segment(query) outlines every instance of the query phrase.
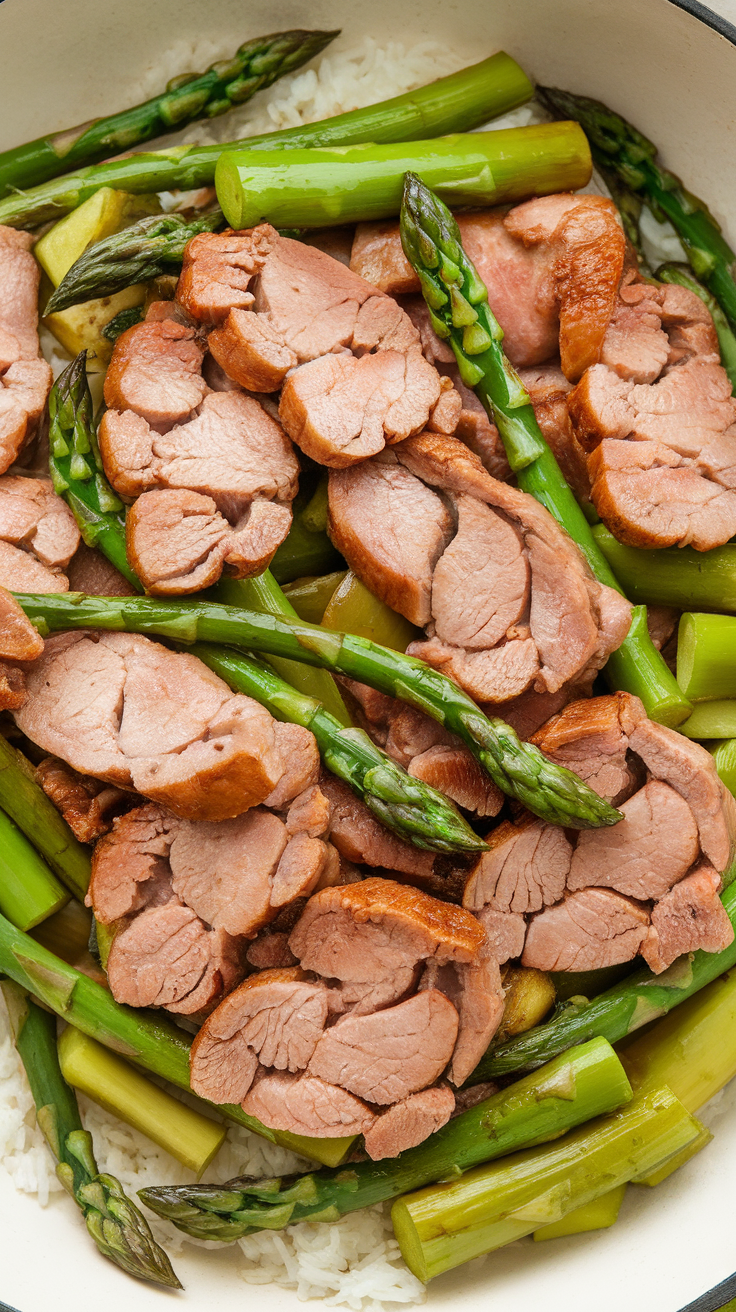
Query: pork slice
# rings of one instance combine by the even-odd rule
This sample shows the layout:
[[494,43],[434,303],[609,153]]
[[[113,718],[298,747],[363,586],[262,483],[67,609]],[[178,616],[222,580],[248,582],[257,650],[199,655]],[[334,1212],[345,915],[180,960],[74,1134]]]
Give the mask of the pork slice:
[[616,307],[605,337],[600,362],[609,368],[620,378],[639,383],[652,383],[657,379],[667,363],[670,343],[661,323],[661,289],[646,283],[621,286]]
[[4,473],[18,458],[25,445],[34,437],[52,382],[52,371],[46,361],[38,358],[24,359],[15,360],[0,376],[0,473]]
[[429,877],[434,869],[435,857],[433,853],[421,850],[399,838],[385,828],[345,783],[330,775],[324,774],[319,785],[333,808],[331,840],[339,853],[350,861],[418,877]]
[[225,987],[233,987],[239,973],[238,946],[225,935],[208,929],[190,908],[173,901],[165,905],[144,910],[114,938],[108,959],[107,972],[111,992],[117,1001],[136,1007],[149,1006],[163,1007],[180,1014],[193,1014],[217,1000]]
[[629,961],[636,956],[648,932],[649,918],[647,911],[633,901],[609,889],[587,888],[579,892],[568,894],[564,901],[537,914],[529,923],[522,960],[522,965],[544,970],[572,972],[597,969]]
[[437,989],[428,989],[395,1006],[372,1014],[342,1017],[320,1036],[309,1064],[309,1073],[344,1088],[358,1096],[383,1105],[394,1103],[434,1083],[450,1060],[458,1033],[458,1013],[450,1001]]
[[252,279],[259,271],[268,255],[270,247],[269,238],[273,230],[264,225],[245,233],[225,232],[218,234],[201,234],[193,238],[185,248],[182,271],[177,287],[176,297],[179,304],[193,319],[209,324],[220,322],[232,307],[249,307],[253,302],[253,294],[248,289]]
[[34,661],[43,653],[44,643],[38,631],[30,621],[13,595],[0,585],[0,658],[11,661]]
[[572,861],[567,883],[572,891],[596,885],[608,887],[640,900],[659,899],[683,876],[697,858],[699,850],[698,831],[693,814],[685,800],[669,786],[656,780],[651,781],[620,806],[624,817],[603,842],[589,839],[600,831],[581,833]]
[[41,563],[51,569],[65,568],[79,545],[80,534],[72,512],[63,500],[55,494],[50,479],[6,475],[0,478],[0,538],[13,545],[23,547],[32,552]]
[[204,352],[196,338],[195,330],[170,319],[160,321],[144,322],[127,329],[116,341],[105,378],[104,399],[109,410],[120,411],[131,409],[153,427],[164,429],[187,419],[200,405],[208,390],[201,373]]
[[326,1024],[328,1013],[328,991],[322,982],[310,983],[300,969],[292,968],[263,971],[249,977],[224,999],[204,1023],[191,1046],[190,1077],[194,1092],[215,1102],[241,1102],[251,1085],[260,1061],[263,1066],[295,1072],[306,1068]]
[[486,904],[476,912],[479,921],[485,930],[490,954],[501,966],[506,962],[520,957],[522,953],[526,934],[526,921],[520,913],[499,911]]
[[[540,659],[540,671],[536,685],[553,693],[588,666],[598,654],[601,664],[605,663],[610,649],[601,651],[601,629],[591,605],[589,584],[583,569],[561,569],[556,547],[531,532],[525,537],[531,574],[530,628]],[[620,645],[629,626],[628,622],[616,645]],[[626,615],[630,624],[630,608],[626,607]]]
[[27,699],[27,693],[23,671],[16,666],[11,665],[0,659],[0,710],[6,710],[15,711],[24,705]]
[[297,1075],[286,1072],[265,1072],[254,1083],[242,1103],[243,1109],[270,1128],[311,1137],[340,1137],[360,1134],[369,1130],[375,1119],[375,1114],[366,1104],[343,1089],[332,1085],[310,1075]]
[[[93,856],[91,878],[86,900],[100,923],[108,924],[139,911],[147,905],[152,894],[157,895],[157,882],[170,876],[168,857],[171,845],[179,823],[173,815],[160,807],[149,803],[138,807],[115,820],[110,831],[96,845]],[[47,765],[42,777],[58,792],[59,781],[64,787],[65,779],[60,780]],[[64,792],[68,797],[68,783]]]
[[734,941],[734,927],[718,895],[721,885],[720,875],[708,863],[704,863],[680,881],[656,904],[652,912],[651,925],[640,951],[655,974],[659,974],[682,954],[695,951],[720,952]]
[[70,589],[90,595],[109,596],[122,596],[135,595],[136,591],[132,585],[101,552],[81,541],[66,570]]
[[267,927],[264,931],[260,932],[251,943],[246,952],[246,959],[249,965],[260,971],[268,969],[289,967],[298,963],[288,947],[288,933],[284,931],[276,931]]
[[427,624],[431,616],[432,571],[454,532],[452,517],[440,497],[401,465],[388,455],[351,469],[331,471],[329,479],[329,533],[335,545],[366,585],[391,607],[416,624]]
[[40,277],[40,269],[31,252],[33,235],[1,225],[0,230],[0,286],[3,290],[0,305],[0,330],[2,334],[2,353],[0,357],[0,371],[17,360],[35,358],[39,355],[38,328],[38,296]]
[[639,699],[623,691],[608,696],[584,699],[572,702],[535,732],[531,740],[550,760],[574,772],[600,795],[618,806],[633,790],[636,784],[636,774],[627,757],[630,734],[647,716]]
[[299,362],[297,352],[284,342],[281,332],[271,323],[267,316],[250,313],[238,308],[231,310],[222,325],[211,332],[208,339],[208,349],[227,377],[248,390],[266,393],[278,391],[290,369],[294,369]]
[[329,853],[328,845],[317,837],[311,837],[305,833],[299,833],[290,839],[280,859],[274,875],[269,904],[276,909],[293,902],[297,898],[307,896],[315,889],[326,865]]
[[417,348],[407,354],[393,350],[383,350],[357,358],[351,354],[325,355],[302,366],[289,375],[283,387],[278,415],[287,433],[306,455],[331,468],[345,468],[380,452],[386,445],[401,441],[425,427],[441,392],[440,377]]
[[282,428],[255,399],[237,391],[209,393],[195,417],[161,436],[131,410],[121,413],[110,409],[104,416],[100,429],[100,448],[107,477],[123,496],[136,496],[152,488],[185,488],[212,497],[221,513],[234,524],[258,496],[290,503],[297,489],[298,464],[291,445]]
[[358,883],[326,889],[313,896],[290,936],[289,945],[305,970],[313,970],[325,977],[351,982],[378,982],[390,977],[396,971],[432,958],[443,964],[448,961],[473,962],[484,944],[483,930],[468,911],[436,899],[417,889],[385,879],[370,878]]
[[661,321],[669,341],[668,367],[696,356],[712,356],[717,362],[720,357],[718,338],[713,320],[708,308],[696,293],[677,284],[665,284],[661,289]]
[[[577,439],[568,410],[567,399],[572,386],[556,364],[519,370],[519,376],[530,397],[537,421],[544,437],[561,467],[564,477],[573,490],[577,500],[583,504],[590,503],[590,478],[588,473],[586,452]],[[462,435],[458,429],[456,435]]]
[[0,586],[14,592],[56,593],[68,591],[69,583],[66,575],[57,569],[51,569],[42,563],[30,552],[0,539]]
[[285,825],[276,815],[261,808],[254,808],[236,818],[215,823],[199,822],[182,822],[176,830],[169,856],[174,892],[207,924],[233,935],[251,937],[274,916],[269,899],[277,866],[287,844]]
[[447,994],[458,1010],[460,1025],[448,1073],[449,1081],[459,1088],[471,1074],[486,1051],[502,1019],[504,1008],[504,999],[498,962],[487,945],[474,963],[445,967],[443,973],[452,968],[458,980],[457,993],[453,990]]
[[350,258],[350,269],[380,291],[393,296],[406,293],[415,293],[421,291],[418,276],[404,254],[401,243],[398,223],[392,220],[360,223],[356,226]]
[[407,767],[408,773],[442,792],[460,807],[481,817],[496,816],[504,803],[504,796],[466,747],[433,746],[412,759]]
[[329,1004],[331,1014],[341,1014],[348,1011],[354,1016],[371,1014],[403,1001],[415,991],[419,978],[418,967],[404,966],[396,969],[387,977],[378,981],[373,980],[352,982],[341,981],[337,987],[331,990]]
[[116,816],[129,809],[135,802],[135,794],[107,785],[92,777],[81,775],[63,762],[53,757],[46,757],[35,769],[35,779],[63,816],[79,842],[92,843],[110,831]]
[[474,497],[462,495],[456,498],[458,521],[457,533],[435,565],[432,581],[432,615],[436,636],[442,641],[471,649],[484,649],[495,646],[521,618],[527,609],[529,593],[529,564],[525,555],[523,540],[519,531]]
[[503,822],[486,838],[490,848],[480,856],[466,884],[463,900],[464,907],[476,912],[488,905],[497,911],[523,914],[539,910],[560,900],[565,890],[572,857],[572,847],[563,829],[526,815],[519,823]]
[[539,672],[540,665],[536,643],[530,636],[512,640],[494,649],[466,652],[461,648],[442,643],[436,638],[411,643],[407,649],[407,654],[418,658],[451,677],[476,701],[501,703],[519,696],[532,684]]
[[400,1153],[421,1143],[448,1122],[455,1110],[455,1094],[445,1086],[422,1090],[393,1105],[377,1119],[365,1135],[364,1144],[369,1157],[375,1161],[398,1157]]
[[654,778],[667,783],[689,804],[697,823],[702,850],[719,874],[726,869],[731,859],[735,835],[732,798],[719,779],[712,756],[706,749],[673,730],[645,718],[636,725],[630,735],[630,747],[642,759]]
[[304,833],[313,838],[326,837],[330,832],[332,817],[332,806],[326,794],[317,784],[313,784],[298,794],[290,804],[286,820],[286,830],[290,838],[299,833]]

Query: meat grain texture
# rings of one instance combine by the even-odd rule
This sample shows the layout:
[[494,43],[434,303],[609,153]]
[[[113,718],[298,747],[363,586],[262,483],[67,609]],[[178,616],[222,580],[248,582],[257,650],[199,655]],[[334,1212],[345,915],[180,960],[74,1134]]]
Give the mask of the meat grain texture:
[[0,302],[0,473],[7,471],[34,437],[52,382],[51,368],[41,356],[38,335],[38,299],[40,268],[31,254],[32,234],[0,226],[0,287],[2,291]]
[[595,830],[573,834],[528,815],[501,824],[489,837],[489,850],[479,858],[466,885],[463,904],[480,917],[499,962],[520,956],[524,965],[553,971],[584,971],[625,962],[640,953],[657,974],[665,969],[680,955],[698,949],[717,952],[733,941],[734,931],[718,895],[730,874],[736,840],[736,806],[717,774],[710,753],[676,732],[649,721],[639,700],[623,693],[572,703],[531,738],[551,760],[570,769],[623,811],[623,820],[609,831]]
[[191,1079],[194,1090],[216,1102],[236,1101],[270,1127],[316,1136],[364,1133],[367,1153],[376,1161],[419,1143],[448,1120],[456,1106],[453,1091],[472,1071],[500,1022],[503,1006],[499,967],[488,951],[483,928],[469,912],[387,879],[369,878],[361,882],[327,888],[312,895],[290,935],[288,945],[298,965],[261,971],[245,980],[206,1020],[192,1046]]

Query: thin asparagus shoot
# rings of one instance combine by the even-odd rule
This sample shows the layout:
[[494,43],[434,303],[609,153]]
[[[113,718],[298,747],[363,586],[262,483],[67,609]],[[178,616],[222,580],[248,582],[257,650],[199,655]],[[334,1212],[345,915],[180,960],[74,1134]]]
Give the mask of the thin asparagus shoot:
[[732,384],[732,388],[736,392],[736,335],[715,296],[696,278],[688,265],[668,261],[658,267],[654,276],[658,281],[682,286],[696,294],[704,303],[710,312],[717,334],[722,364]]
[[610,531],[601,523],[592,528],[593,536],[625,590],[627,596],[636,603],[672,606],[679,610],[736,612],[736,544],[728,543],[705,552],[697,551],[690,547],[679,547],[650,550],[628,546],[618,542]]
[[736,640],[736,616],[717,615],[685,612],[680,619],[678,629],[677,656],[677,675],[679,683],[688,698],[694,702],[736,698],[736,665],[734,661],[734,644]]
[[[459,228],[447,206],[415,175],[407,172],[401,214],[401,236],[404,253],[418,275],[434,331],[452,347],[463,383],[473,388],[500,432],[511,468],[516,474],[519,487],[544,505],[576,542],[598,582],[622,591],[539,428],[530,398],[502,349],[503,332],[490,307],[486,287],[463,248]],[[650,718],[674,727],[689,715],[691,708],[649,636],[644,608],[636,608],[628,636],[606,664],[606,676],[613,687],[639,695]]]
[[49,866],[79,902],[84,900],[90,877],[90,852],[75,837],[66,822],[43,790],[36,782],[32,764],[0,734],[0,806],[31,842]]
[[18,984],[5,980],[0,985],[7,1004],[16,1046],[27,1075],[36,1106],[37,1120],[52,1154],[57,1161],[56,1174],[82,1212],[89,1232],[101,1253],[132,1276],[168,1287],[182,1288],[165,1252],[154,1239],[147,1222],[138,1208],[125,1194],[119,1181],[107,1173],[99,1173],[94,1156],[91,1135],[83,1129],[75,1094],[61,1074],[56,1042],[56,1017],[43,1009]]
[[340,32],[294,30],[271,34],[244,42],[232,57],[213,64],[202,74],[186,73],[171,79],[164,92],[132,108],[45,136],[0,153],[0,196],[30,188],[53,178],[131,149],[159,136],[179,130],[198,119],[215,117],[247,101],[257,92],[298,68],[321,52]]
[[194,1237],[230,1242],[260,1228],[279,1229],[301,1220],[334,1220],[347,1213],[390,1199],[435,1180],[453,1178],[469,1168],[506,1155],[528,1145],[553,1139],[592,1117],[625,1105],[632,1093],[620,1063],[609,1045],[599,1040],[578,1046],[575,1050],[461,1114],[416,1147],[378,1163],[362,1161],[337,1170],[327,1170],[275,1180],[235,1179],[223,1185],[170,1186],[146,1188],[138,1193],[148,1207]]
[[23,931],[33,928],[62,908],[69,900],[69,891],[60,883],[31,843],[4,810],[0,810],[0,912]]
[[254,612],[201,600],[161,601],[150,597],[106,598],[69,594],[14,594],[30,620],[43,632],[90,627],[144,633],[156,633],[187,645],[198,641],[222,643],[247,652],[257,652],[303,662],[353,678],[421,709],[463,740],[500,789],[549,822],[577,828],[616,824],[622,815],[572,773],[552,763],[535,747],[522,741],[505,721],[484,716],[475,703],[450,679],[420,661],[351,634],[335,632],[294,619]]

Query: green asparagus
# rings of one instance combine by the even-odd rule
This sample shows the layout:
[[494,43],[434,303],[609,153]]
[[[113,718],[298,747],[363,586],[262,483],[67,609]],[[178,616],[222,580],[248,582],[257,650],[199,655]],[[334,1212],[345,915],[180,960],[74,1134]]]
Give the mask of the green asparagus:
[[275,1180],[235,1179],[224,1185],[149,1187],[138,1193],[148,1207],[194,1237],[230,1242],[258,1228],[280,1229],[299,1220],[330,1221],[355,1210],[387,1200],[432,1181],[454,1177],[469,1168],[506,1155],[528,1145],[545,1142],[597,1115],[621,1106],[631,1098],[631,1090],[620,1063],[607,1043],[595,1039],[459,1115],[422,1143],[389,1160],[359,1162],[340,1169]]
[[161,135],[177,131],[200,118],[211,118],[247,101],[257,92],[298,68],[318,54],[338,35],[339,31],[315,31],[293,30],[253,39],[241,45],[232,58],[218,61],[203,74],[186,73],[171,79],[163,93],[130,109],[43,137],[0,153],[0,197],[33,187],[57,176],[131,149]]
[[114,344],[123,332],[143,321],[144,315],[144,306],[132,306],[122,310],[111,319],[101,330],[101,335]]
[[718,744],[713,750],[714,761],[719,777],[735,798],[736,796],[736,737]]
[[627,1188],[627,1183],[623,1183],[568,1213],[560,1220],[546,1225],[534,1231],[533,1237],[535,1242],[564,1237],[575,1234],[608,1228],[616,1222]]
[[322,121],[225,144],[176,147],[154,152],[137,154],[90,167],[23,192],[0,199],[0,224],[16,227],[33,227],[73,210],[103,185],[133,193],[196,188],[212,184],[218,156],[227,148],[286,149],[422,139],[473,129],[527,101],[533,94],[533,86],[515,61],[501,51],[493,56],[425,86],[383,102]]
[[286,538],[277,550],[270,567],[270,573],[281,586],[308,575],[321,575],[347,568],[343,558],[333,545],[324,529],[314,527],[314,523],[309,513],[313,496],[306,490],[302,490],[304,474],[300,478],[300,490],[292,505],[292,525]]
[[521,742],[512,728],[500,719],[488,719],[465,693],[447,677],[417,660],[350,634],[337,633],[298,621],[189,598],[176,603],[147,597],[103,598],[68,592],[64,594],[14,594],[27,615],[41,632],[90,627],[161,635],[180,642],[210,641],[311,664],[355,679],[419,708],[461,738],[501,789],[548,822],[584,829],[617,823],[622,815],[572,773],[550,762],[535,746]]
[[[502,331],[488,303],[487,289],[464,251],[458,226],[445,204],[412,173],[406,175],[401,218],[401,236],[404,253],[418,274],[434,331],[452,346],[463,383],[473,388],[500,432],[511,468],[516,474],[519,487],[540,502],[573,538],[599,582],[622,591],[539,428],[530,398],[502,350]],[[691,708],[650,637],[643,606],[634,610],[629,634],[605,667],[610,685],[641,697],[650,718],[673,727],[686,718]]]
[[69,900],[70,894],[61,884],[26,837],[4,811],[0,809],[0,912],[23,931],[33,928],[61,909]]
[[537,97],[555,118],[580,122],[590,141],[594,160],[604,173],[614,173],[622,186],[640,197],[658,219],[668,219],[678,233],[696,277],[704,282],[720,304],[732,327],[736,329],[736,283],[732,272],[736,256],[722,235],[719,225],[702,201],[687,191],[678,177],[658,164],[656,146],[619,115],[598,101],[553,88],[537,86]]
[[452,205],[505,205],[539,195],[585,186],[591,177],[592,166],[587,138],[576,123],[538,125],[485,132],[454,134],[432,140],[292,150],[287,156],[248,148],[224,151],[217,164],[215,182],[219,202],[232,229],[245,229],[265,220],[278,227],[313,228],[382,219],[400,213],[404,172],[414,169]]
[[[708,953],[701,950],[680,959],[659,976],[645,968],[637,970],[617,984],[591,1000],[573,1000],[548,1022],[486,1053],[467,1083],[473,1084],[524,1070],[532,1070],[574,1045],[598,1035],[615,1044],[651,1021],[665,1015],[736,964],[736,939],[730,946],[718,953]],[[722,901],[732,923],[736,929],[736,884],[731,883],[722,894]]]
[[110,486],[105,475],[97,443],[85,365],[87,353],[83,350],[57,378],[49,398],[49,467],[54,489],[70,506],[84,541],[89,547],[99,547],[131,585],[142,592],[141,584],[128,561],[125,549],[125,507]]
[[75,1094],[61,1074],[56,1041],[56,1017],[41,1008],[18,984],[4,981],[1,986],[7,1004],[16,1045],[27,1075],[36,1106],[37,1120],[52,1154],[57,1160],[57,1175],[82,1212],[90,1234],[102,1254],[131,1275],[168,1287],[182,1288],[165,1252],[156,1242],[144,1217],[113,1176],[99,1173],[94,1157],[91,1134],[83,1129]]
[[202,642],[188,649],[237,691],[248,694],[267,707],[276,718],[303,725],[314,734],[323,761],[329,770],[345,781],[383,824],[400,838],[420,848],[444,853],[477,852],[487,849],[487,844],[476,835],[454,806],[442,793],[410,776],[373,742],[363,730],[344,726],[315,699],[297,692],[266,665],[225,647]]
[[80,902],[84,900],[90,877],[90,852],[75,838],[66,822],[43,790],[35,781],[32,764],[0,734],[0,805],[27,837],[61,881]]
[[679,683],[688,698],[695,702],[736,697],[736,663],[734,657],[736,638],[736,616],[695,613],[684,613],[679,620],[677,650],[677,675]]
[[[162,1014],[130,1008],[116,1002],[109,990],[58,958],[0,915],[0,975],[4,974],[82,1032],[152,1073],[189,1092],[189,1053],[192,1037]],[[330,1166],[340,1165],[353,1142],[352,1138],[314,1139],[270,1129],[235,1105],[223,1104],[215,1108],[217,1113],[299,1154]]]
[[693,713],[679,728],[680,732],[690,739],[704,741],[719,739],[731,739],[736,737],[736,698],[704,701],[695,705]]
[[593,536],[625,590],[627,596],[636,603],[671,606],[681,610],[736,611],[736,544],[728,543],[703,553],[688,547],[647,550],[620,544],[603,524],[596,524],[592,530]]
[[148,216],[90,246],[70,267],[47,303],[43,314],[47,315],[96,298],[111,296],[128,287],[180,270],[185,246],[198,233],[216,231],[224,222],[222,211],[216,209],[190,220],[176,214]]
[[654,277],[659,281],[682,286],[696,294],[704,303],[710,312],[717,334],[722,364],[731,381],[733,390],[736,391],[736,335],[714,295],[694,276],[689,266],[669,261],[658,267]]

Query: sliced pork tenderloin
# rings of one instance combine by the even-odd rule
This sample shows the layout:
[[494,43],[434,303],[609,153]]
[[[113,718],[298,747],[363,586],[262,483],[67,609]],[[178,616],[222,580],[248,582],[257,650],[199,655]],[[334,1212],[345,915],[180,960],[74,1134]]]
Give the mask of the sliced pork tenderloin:
[[619,692],[612,695],[573,701],[562,712],[552,717],[531,737],[531,741],[551,760],[575,773],[600,795],[618,807],[640,784],[640,773],[629,752],[629,740],[637,725],[646,720],[646,713],[640,700],[627,693]]
[[328,799],[332,808],[331,840],[340,855],[347,860],[358,864],[400,873],[418,880],[431,880],[437,859],[434,853],[422,850],[396,836],[383,826],[349,787],[335,776],[323,772],[320,782],[320,789]]
[[208,928],[190,908],[173,899],[165,904],[146,908],[116,935],[110,949],[107,966],[109,987],[117,1001],[136,1007],[163,1007],[172,1012],[190,1015],[210,1006],[233,987],[242,974],[241,945],[221,931]]
[[368,1156],[374,1161],[396,1157],[401,1152],[418,1145],[448,1122],[455,1109],[455,1095],[446,1085],[422,1090],[393,1105],[377,1119],[365,1134],[364,1145]]
[[672,887],[653,909],[650,928],[641,948],[642,955],[655,973],[659,974],[684,953],[702,950],[709,952],[720,952],[734,941],[734,929],[719,896],[721,877],[708,863],[703,863]]
[[69,582],[64,572],[80,543],[79,531],[71,511],[62,499],[55,494],[50,479],[6,474],[0,478],[0,585],[17,592],[59,592],[68,590]]
[[35,779],[60,812],[78,840],[87,843],[93,843],[109,831],[116,817],[136,805],[138,799],[134,793],[103,783],[97,779],[80,774],[62,761],[54,757],[46,757],[35,769]]
[[38,631],[30,621],[14,596],[4,587],[0,586],[0,658],[4,661],[24,663],[34,661],[40,657],[44,650],[44,643]]
[[105,379],[104,398],[108,409],[114,412],[132,410],[156,431],[162,433],[187,420],[196,412],[209,390],[202,376],[204,349],[194,328],[185,326],[167,315],[161,320],[156,313],[160,304],[155,302],[154,313],[147,320],[128,329],[117,338]]
[[81,541],[66,570],[70,589],[91,595],[108,596],[124,596],[135,595],[136,591],[132,585],[99,550],[89,547]]
[[528,927],[522,959],[522,965],[548,971],[578,972],[598,969],[632,960],[637,955],[648,932],[650,914],[640,904],[609,889],[588,888],[568,894],[563,901],[533,916]]
[[376,1114],[366,1103],[339,1086],[330,1084],[312,1075],[273,1071],[264,1071],[252,1086],[242,1103],[244,1110],[271,1128],[311,1137],[334,1137],[353,1136],[369,1131],[375,1120]]
[[565,891],[574,851],[563,830],[526,814],[519,823],[504,821],[488,836],[489,850],[481,855],[471,873],[465,888],[463,906],[477,913],[487,906],[504,913],[528,914],[560,901]]
[[5,473],[35,436],[52,382],[52,369],[41,356],[38,334],[38,302],[40,269],[31,252],[34,239],[30,233],[0,225],[0,474]]

